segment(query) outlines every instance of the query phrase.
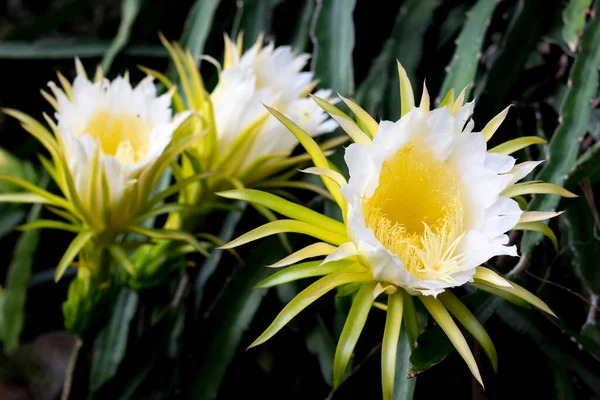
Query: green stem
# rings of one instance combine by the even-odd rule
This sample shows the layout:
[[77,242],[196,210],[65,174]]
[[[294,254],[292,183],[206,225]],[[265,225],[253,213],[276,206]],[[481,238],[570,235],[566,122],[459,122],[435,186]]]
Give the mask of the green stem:
[[411,351],[416,347],[416,343],[420,332],[417,315],[414,303],[413,297],[405,291],[403,291],[404,303],[403,320]]

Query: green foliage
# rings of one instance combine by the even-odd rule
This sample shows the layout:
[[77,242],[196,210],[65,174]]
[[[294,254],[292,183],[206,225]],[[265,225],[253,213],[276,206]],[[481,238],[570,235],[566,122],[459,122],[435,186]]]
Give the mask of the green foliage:
[[107,324],[98,335],[94,357],[91,365],[90,378],[90,391],[95,392],[116,374],[118,368],[125,354],[131,321],[136,311],[138,303],[138,294],[130,289],[126,288],[122,288],[119,293],[113,307]]
[[[39,231],[33,231],[23,232],[15,247],[15,256],[8,268],[8,274],[5,287],[0,293],[0,339],[7,351],[13,351],[18,346],[20,337],[25,321],[25,305],[29,280],[31,274],[34,261],[34,257],[39,241]],[[39,217],[41,209],[41,205],[34,205],[27,220],[31,222],[35,220]]]
[[498,0],[478,0],[476,4],[469,10],[467,19],[458,37],[456,50],[449,65],[444,82],[438,96],[438,102],[450,89],[454,88],[457,92],[467,87],[465,96],[468,100],[474,81],[481,56],[481,51],[485,35],[490,22],[491,17],[498,3]]
[[106,74],[108,72],[113,61],[118,52],[124,48],[128,41],[131,34],[131,28],[139,12],[143,0],[125,0],[122,4],[122,11],[121,9],[122,19],[118,31],[111,45],[105,53],[101,63],[101,67]]
[[280,259],[285,253],[275,237],[266,240],[252,251],[246,260],[248,267],[236,270],[231,279],[220,291],[218,297],[209,314],[204,316],[201,326],[203,327],[199,342],[206,352],[200,365],[193,369],[193,384],[188,395],[195,399],[211,399],[216,397],[224,375],[233,355],[237,351],[242,337],[252,320],[266,294],[266,290],[253,290],[254,286],[272,272],[268,269],[263,267],[263,263],[272,263]]
[[563,13],[564,26],[562,32],[563,38],[568,45],[571,51],[575,51],[577,47],[578,42],[583,30],[587,14],[589,12],[589,8],[591,4],[591,0],[577,0],[573,1],[570,1],[566,7]]
[[354,24],[352,18],[352,13],[354,9],[356,0],[334,0],[330,1],[318,2],[315,9],[314,22],[312,33],[314,49],[313,54],[314,71],[322,86],[330,88],[344,95],[351,95],[354,90],[354,72],[352,58],[355,40],[354,35]]
[[[577,55],[569,76],[569,87],[561,107],[559,119],[559,126],[552,136],[549,146],[549,159],[540,172],[536,175],[536,179],[561,185],[575,164],[579,148],[579,143],[586,131],[590,118],[590,103],[593,97],[597,96],[598,82],[598,69],[600,65],[600,48],[596,45],[600,39],[600,3],[596,3],[595,10],[596,17],[591,21],[582,39],[581,52]],[[543,210],[551,210],[557,206],[559,199],[555,196],[540,196],[533,199],[528,209]],[[541,234],[533,232],[526,232],[522,241],[522,251],[526,258],[530,256],[536,243],[540,241]]]
[[357,91],[356,98],[359,104],[372,115],[380,116],[390,120],[397,120],[400,116],[400,99],[397,87],[397,69],[394,58],[401,62],[411,82],[417,83],[416,74],[422,54],[424,34],[430,24],[437,2],[436,0],[414,0],[406,2],[399,11],[395,21],[393,31],[385,43],[381,52],[372,64],[367,78],[362,82]]

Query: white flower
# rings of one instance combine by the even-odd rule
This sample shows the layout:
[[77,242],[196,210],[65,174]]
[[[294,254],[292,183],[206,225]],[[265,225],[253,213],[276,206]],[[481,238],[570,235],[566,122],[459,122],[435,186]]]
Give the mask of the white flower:
[[519,176],[513,176],[514,158],[507,155],[487,153],[486,140],[481,132],[472,132],[473,123],[465,125],[473,110],[473,103],[468,103],[453,114],[445,106],[426,113],[421,108],[414,108],[396,122],[382,121],[372,143],[349,145],[344,158],[349,168],[350,180],[341,190],[348,203],[348,233],[360,256],[364,257],[372,270],[376,280],[392,283],[415,293],[437,295],[447,288],[461,285],[472,280],[476,267],[497,255],[517,255],[516,246],[506,246],[509,238],[505,233],[518,224],[522,212],[515,200],[499,195],[507,186],[524,177],[536,165],[521,166],[514,171]]
[[[140,188],[148,179],[147,173],[163,153],[173,138],[173,134],[184,116],[173,119],[170,107],[172,92],[158,97],[151,76],[144,79],[134,88],[126,78],[119,77],[111,82],[104,78],[91,82],[80,72],[74,81],[69,95],[52,83],[48,83],[56,99],[57,131],[68,168],[72,176],[77,194],[83,206],[97,223],[110,227],[127,222],[136,212],[136,205],[142,204],[152,188]],[[107,219],[102,214],[102,197],[108,195],[111,203],[108,207],[111,216]],[[101,174],[105,174],[107,187],[103,187]]]
[[[314,80],[313,72],[301,72],[310,57],[306,54],[295,55],[289,46],[274,47],[272,42],[263,48],[261,39],[240,57],[233,49],[233,43],[227,38],[226,49],[229,49],[226,59],[232,60],[226,63],[217,86],[211,95],[218,138],[220,155],[226,154],[223,150],[253,122],[265,116],[266,112],[263,104],[269,105],[286,115],[312,136],[333,131],[337,126],[333,120],[327,120],[327,114],[307,97]],[[242,167],[246,166],[259,157],[271,154],[289,154],[298,143],[296,139],[288,133],[286,129],[271,116],[262,126],[250,148],[245,149]],[[315,95],[328,99],[332,96],[331,90],[318,90]]]

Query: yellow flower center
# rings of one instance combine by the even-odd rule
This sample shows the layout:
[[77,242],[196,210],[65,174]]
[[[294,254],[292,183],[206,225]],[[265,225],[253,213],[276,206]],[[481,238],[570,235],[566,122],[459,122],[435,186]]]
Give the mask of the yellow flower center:
[[114,114],[107,111],[98,111],[90,120],[83,132],[91,135],[100,145],[105,155],[113,156],[123,165],[134,165],[141,161],[147,154],[150,147],[149,138],[149,134],[151,127],[150,123],[134,115],[122,113],[120,114]]
[[383,163],[377,188],[369,199],[363,199],[362,208],[366,226],[373,229],[375,237],[389,250],[400,257],[408,271],[420,279],[438,279],[451,283],[454,279],[449,275],[460,269],[464,256],[454,254],[464,233],[464,218],[462,184],[453,166],[437,160],[431,152],[423,149],[418,143],[410,142]]

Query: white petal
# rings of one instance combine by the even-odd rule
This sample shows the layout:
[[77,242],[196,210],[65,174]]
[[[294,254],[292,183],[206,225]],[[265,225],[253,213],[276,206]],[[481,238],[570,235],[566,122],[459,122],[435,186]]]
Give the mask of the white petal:
[[485,210],[485,221],[480,231],[486,238],[491,239],[503,234],[513,228],[518,223],[520,218],[523,213],[518,204],[515,200],[500,196],[494,205]]
[[526,162],[520,163],[516,165],[506,174],[510,176],[510,180],[508,186],[513,184],[526,177],[530,173],[539,165],[544,161],[528,161]]

